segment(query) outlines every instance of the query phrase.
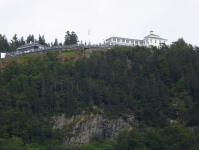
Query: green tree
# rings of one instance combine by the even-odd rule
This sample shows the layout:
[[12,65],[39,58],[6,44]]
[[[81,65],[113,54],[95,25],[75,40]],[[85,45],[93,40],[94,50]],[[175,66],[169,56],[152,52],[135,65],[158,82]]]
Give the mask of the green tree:
[[17,34],[14,34],[13,39],[12,37],[11,44],[12,50],[15,50],[19,45],[20,47],[20,41],[17,36]]
[[128,150],[127,136],[127,131],[125,130],[121,132],[120,131],[119,136],[117,140],[118,145],[117,146],[117,150]]
[[5,35],[1,35],[0,33],[0,51],[9,51],[9,44]]
[[84,144],[82,147],[83,150],[97,150],[97,149],[94,145],[90,144]]
[[78,37],[74,31],[73,30],[70,34],[70,31],[67,31],[65,37],[64,45],[68,45],[77,44],[78,41],[79,43],[78,38]]
[[161,137],[157,132],[153,131],[148,131],[145,137],[145,143],[147,147],[153,150],[160,150],[161,148],[162,138]]
[[20,45],[25,45],[25,42],[23,36],[22,36],[20,40]]
[[170,145],[165,145],[163,150],[181,150],[179,146],[180,145],[173,144],[175,145],[168,146]]
[[47,45],[45,41],[44,35],[42,35],[41,37],[39,33],[39,38],[38,43],[42,45]]
[[169,85],[171,81],[170,76],[170,71],[168,67],[168,63],[166,59],[166,58],[161,55],[158,57],[158,67],[160,71],[160,75],[163,82],[167,85]]
[[56,37],[53,45],[55,46],[58,46],[58,41]]
[[71,44],[70,41],[70,31],[67,31],[65,37],[64,45],[70,45]]
[[34,42],[34,35],[29,34],[29,35],[26,40],[27,43],[29,43],[31,42],[29,41]]
[[23,144],[22,139],[17,137],[13,137],[9,139],[0,139],[0,149],[3,150],[8,150],[6,149],[11,150],[21,150],[23,147],[22,148]]
[[70,37],[70,44],[77,44],[78,41],[79,43],[78,38],[78,37],[74,31],[72,31]]
[[7,138],[5,139],[9,138],[9,135],[7,131],[8,130],[8,126],[6,124],[4,125],[3,126],[0,130],[0,136],[3,138]]

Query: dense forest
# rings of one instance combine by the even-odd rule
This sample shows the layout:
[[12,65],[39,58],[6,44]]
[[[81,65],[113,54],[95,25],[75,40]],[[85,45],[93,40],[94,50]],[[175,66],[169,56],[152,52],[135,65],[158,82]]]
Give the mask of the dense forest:
[[[150,48],[137,46],[133,47],[115,47],[107,51],[99,51],[92,54],[90,58],[83,57],[63,63],[58,58],[56,53],[49,51],[43,56],[31,56],[21,61],[14,60],[10,62],[8,66],[1,70],[0,77],[0,149],[50,150],[51,149],[80,150],[99,149],[112,150],[116,149],[121,150],[143,150],[147,149],[154,150],[188,150],[190,149],[195,150],[199,148],[199,129],[198,131],[199,122],[199,48],[187,44],[183,39],[180,39],[169,46],[164,45],[160,48],[154,47]],[[65,113],[68,117],[74,114],[77,114],[88,107],[92,110],[93,105],[100,107],[110,119],[118,118],[124,114],[133,113],[138,124],[133,124],[134,130],[130,132],[124,131],[120,133],[118,139],[105,141],[98,135],[93,136],[93,142],[79,147],[71,148],[63,148],[61,145],[63,138],[63,133],[60,129],[52,130],[50,123],[50,117],[55,114]],[[170,120],[177,120],[178,124],[170,125]],[[193,132],[187,127],[195,127]]]
[[[58,42],[58,40],[56,37],[54,42],[48,43],[47,43],[43,34],[41,37],[40,33],[38,39],[32,34],[33,35],[29,34],[26,39],[26,41],[23,36],[20,38],[17,37],[17,34],[14,34],[14,35],[10,41],[7,39],[5,35],[0,34],[0,51],[10,51],[15,50],[20,46],[24,45],[26,43],[30,43],[30,41],[35,42],[48,47],[59,46],[57,45],[61,46],[63,45],[62,42]],[[68,45],[77,44],[78,42],[78,37],[74,31],[73,30],[70,34],[70,31],[67,31],[65,36],[64,39],[64,45]]]

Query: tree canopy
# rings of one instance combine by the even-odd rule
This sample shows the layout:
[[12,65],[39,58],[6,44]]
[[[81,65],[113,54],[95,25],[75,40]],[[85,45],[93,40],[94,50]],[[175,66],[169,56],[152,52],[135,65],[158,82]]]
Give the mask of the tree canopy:
[[64,45],[71,45],[76,44],[80,41],[78,41],[78,37],[74,31],[73,30],[70,34],[70,31],[67,31],[65,37]]
[[[51,127],[49,117],[55,114],[65,113],[67,117],[75,114],[80,113],[88,107],[95,105],[104,110],[105,115],[111,119],[117,118],[125,114],[133,113],[137,122],[133,131],[121,133],[115,143],[111,141],[87,144],[80,147],[76,147],[76,149],[93,149],[109,147],[111,149],[156,149],[154,150],[183,149],[187,150],[197,148],[198,144],[199,108],[199,48],[186,44],[183,39],[180,39],[169,47],[165,45],[160,48],[153,47],[151,48],[135,46],[136,47],[115,47],[107,51],[98,51],[93,53],[90,58],[80,57],[71,61],[61,62],[56,53],[49,50],[45,56],[33,56],[27,57],[22,61],[11,61],[9,65],[0,72],[0,85],[1,89],[0,94],[0,146],[5,147],[5,143],[12,143],[15,145],[39,148],[45,147],[47,149],[59,149],[63,139],[63,132],[60,130],[53,130]],[[177,124],[171,126],[170,120],[178,120]],[[186,126],[190,127],[194,127],[194,131],[190,131]],[[13,44],[18,37],[17,36],[13,37]],[[1,34],[0,38],[5,39]],[[147,127],[152,128],[149,131]]]
[[[8,40],[7,39],[5,35],[0,34],[0,51],[11,51],[15,50],[20,46],[24,45],[26,43],[35,42],[45,46],[51,47],[49,46],[61,46],[63,45],[61,41],[59,44],[57,39],[56,37],[54,42],[47,43],[43,34],[41,37],[40,33],[38,38],[37,40],[33,34],[29,34],[25,40],[23,36],[20,38],[18,38],[17,34],[14,34],[14,35],[10,41]],[[68,30],[67,32],[64,39],[64,44],[66,45],[70,45],[77,44],[78,42],[78,37],[74,31],[71,32],[71,34]]]

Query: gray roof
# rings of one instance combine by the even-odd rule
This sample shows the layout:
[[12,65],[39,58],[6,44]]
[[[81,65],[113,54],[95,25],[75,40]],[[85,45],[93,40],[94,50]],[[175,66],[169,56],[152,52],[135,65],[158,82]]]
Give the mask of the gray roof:
[[154,38],[158,39],[167,40],[167,39],[160,38],[160,36],[159,35],[151,34],[150,35],[143,37],[146,38]]
[[[159,37],[147,37],[147,38],[155,38],[155,39],[167,40],[167,39],[159,38]],[[145,37],[146,38],[146,37]]]
[[17,48],[16,50],[21,50],[29,48],[38,47],[45,47],[43,45],[36,43],[30,43],[23,45]]

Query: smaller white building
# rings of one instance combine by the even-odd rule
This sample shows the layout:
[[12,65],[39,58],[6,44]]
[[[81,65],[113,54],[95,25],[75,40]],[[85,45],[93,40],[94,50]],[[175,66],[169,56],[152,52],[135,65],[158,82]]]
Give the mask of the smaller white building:
[[157,46],[157,47],[164,43],[165,44],[167,44],[167,39],[160,38],[160,36],[153,34],[153,31],[150,31],[150,35],[146,36],[143,40],[133,39],[128,38],[116,37],[111,37],[105,40],[105,45],[119,45],[132,46],[136,45],[143,46]]
[[143,38],[145,39],[143,41],[145,42],[145,46],[151,46],[149,45],[158,46],[156,47],[161,46],[161,44],[167,44],[168,39],[167,41],[167,39],[160,38],[160,36],[153,34],[153,31],[150,31],[150,35],[149,35]]
[[0,52],[1,58],[5,58],[6,54],[6,52]]

